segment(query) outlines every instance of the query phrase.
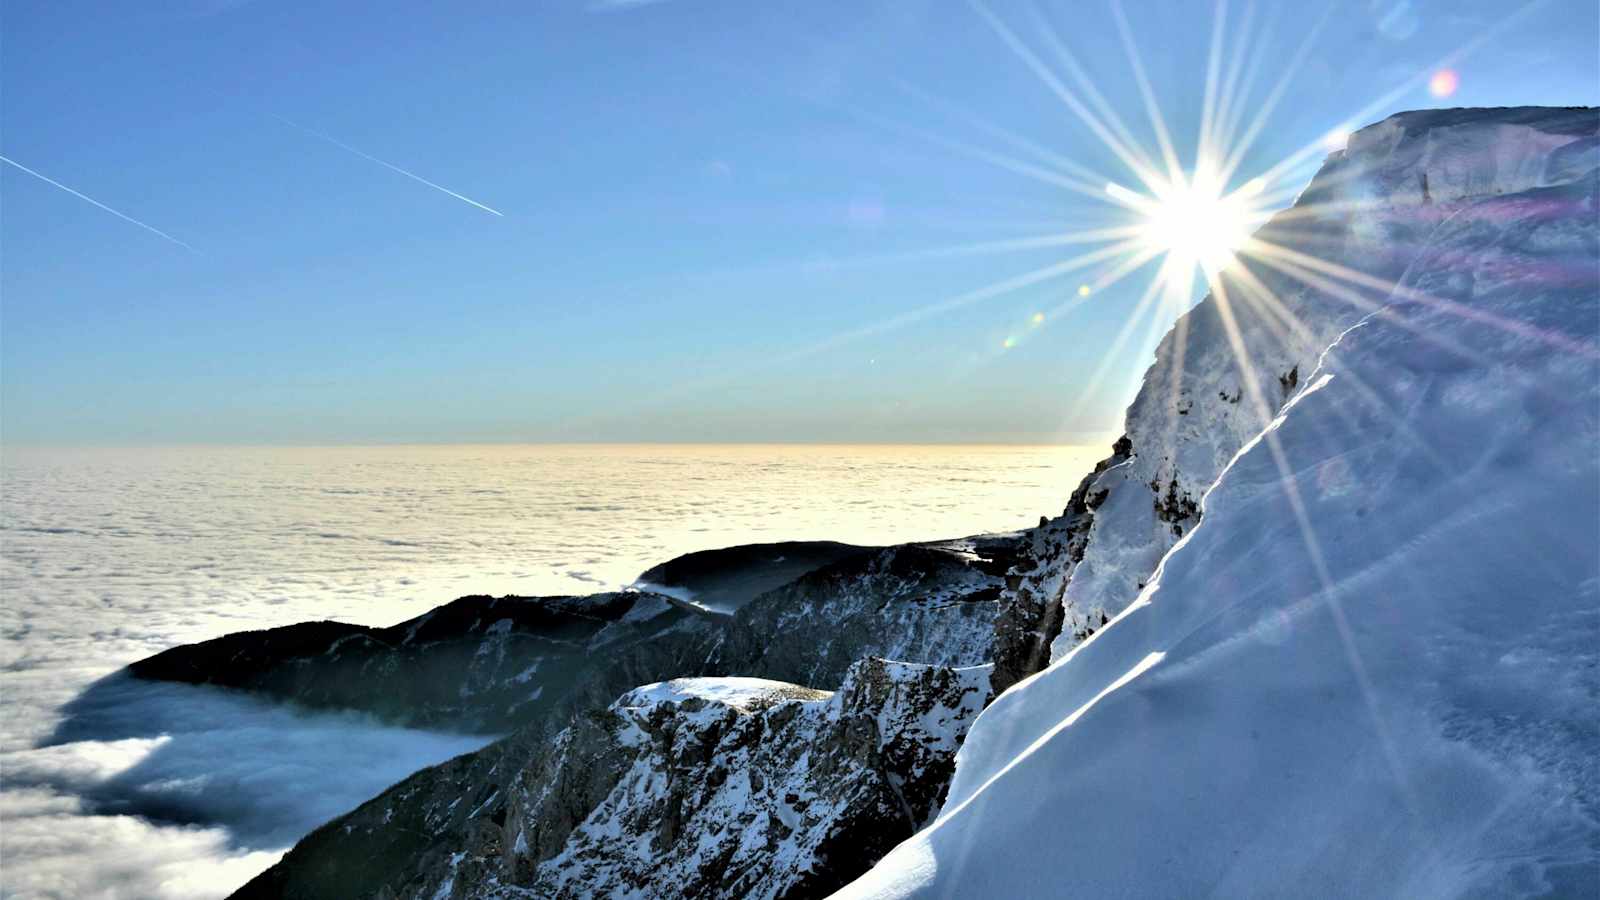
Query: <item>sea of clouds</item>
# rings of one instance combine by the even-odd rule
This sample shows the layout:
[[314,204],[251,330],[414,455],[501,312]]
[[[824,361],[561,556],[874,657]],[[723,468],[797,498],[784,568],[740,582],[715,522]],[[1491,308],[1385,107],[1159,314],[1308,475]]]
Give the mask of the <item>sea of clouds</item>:
[[584,593],[627,584],[647,567],[688,551],[760,541],[823,538],[869,544],[940,538],[1022,527],[1055,512],[1103,447],[716,447],[632,445],[339,448],[4,449],[0,514],[0,687],[7,713],[0,722],[0,849],[7,897],[199,898],[224,896],[279,857],[298,837],[416,770],[479,747],[493,736],[445,734],[393,727],[355,714],[313,714],[209,688],[139,682],[117,673],[121,666],[169,647],[236,631],[322,618],[388,626],[466,593]]

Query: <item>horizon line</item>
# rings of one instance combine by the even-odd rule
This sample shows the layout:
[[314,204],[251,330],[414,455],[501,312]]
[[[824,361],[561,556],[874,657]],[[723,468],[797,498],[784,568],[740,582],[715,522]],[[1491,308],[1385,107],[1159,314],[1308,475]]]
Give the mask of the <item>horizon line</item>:
[[743,446],[844,447],[1082,447],[1115,440],[1118,431],[1084,432],[1077,440],[788,440],[673,440],[669,439],[595,440],[419,440],[304,442],[284,441],[179,441],[157,442],[69,441],[0,441],[0,452],[16,449],[281,449],[346,449],[402,447],[636,446],[728,447]]

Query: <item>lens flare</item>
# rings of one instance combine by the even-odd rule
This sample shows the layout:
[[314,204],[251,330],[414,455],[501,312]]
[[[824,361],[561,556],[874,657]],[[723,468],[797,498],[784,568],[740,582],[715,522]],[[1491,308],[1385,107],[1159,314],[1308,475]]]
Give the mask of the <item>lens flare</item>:
[[1433,74],[1429,82],[1429,90],[1432,95],[1439,98],[1445,98],[1454,94],[1459,86],[1459,74],[1451,69],[1442,69]]

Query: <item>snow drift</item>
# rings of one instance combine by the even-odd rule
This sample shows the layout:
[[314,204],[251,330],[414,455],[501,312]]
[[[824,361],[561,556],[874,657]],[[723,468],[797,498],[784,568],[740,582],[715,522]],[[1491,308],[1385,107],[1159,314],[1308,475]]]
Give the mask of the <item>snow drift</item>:
[[[1129,415],[1130,446],[1093,478],[1092,532],[1027,576],[1040,598],[1066,611],[1053,665],[1002,694],[972,726],[941,816],[842,893],[846,896],[1588,896],[1600,870],[1600,740],[1594,715],[1600,692],[1600,235],[1597,210],[1600,116],[1595,110],[1442,110],[1400,115],[1359,132],[1270,231],[1303,258],[1292,289],[1283,270],[1263,279],[1277,305],[1243,306],[1248,287],[1231,278],[1173,330]],[[1086,640],[1074,641],[1073,618],[1098,607],[1116,616]],[[1354,269],[1316,268],[1311,256]]]

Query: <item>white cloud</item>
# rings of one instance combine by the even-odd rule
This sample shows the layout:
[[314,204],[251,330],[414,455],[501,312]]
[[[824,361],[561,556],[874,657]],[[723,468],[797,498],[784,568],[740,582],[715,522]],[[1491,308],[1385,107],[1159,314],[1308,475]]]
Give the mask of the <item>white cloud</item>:
[[6,888],[22,895],[56,897],[224,897],[275,860],[305,832],[354,807],[414,771],[479,747],[488,739],[387,727],[355,714],[299,714],[288,708],[207,688],[144,682],[117,675],[98,683],[70,705],[56,733],[40,747],[7,752],[0,761],[6,773],[6,792],[0,800],[0,816],[5,819]]

